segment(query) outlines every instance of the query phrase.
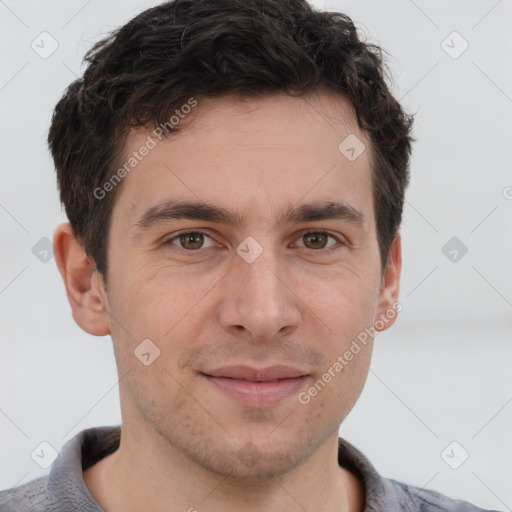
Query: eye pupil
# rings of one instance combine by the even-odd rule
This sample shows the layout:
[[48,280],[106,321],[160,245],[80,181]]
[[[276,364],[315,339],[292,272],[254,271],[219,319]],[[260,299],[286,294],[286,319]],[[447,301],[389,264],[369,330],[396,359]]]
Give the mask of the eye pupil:
[[[305,245],[306,245],[311,242],[313,243],[313,248],[324,248],[327,242],[327,235],[322,233],[309,233],[305,235],[304,236]],[[320,239],[320,242],[321,240],[320,246],[316,245]]]
[[[202,233],[187,233],[180,236],[180,241],[183,247],[187,249],[199,249],[203,242],[202,236],[203,237]],[[195,243],[194,241],[195,238]]]

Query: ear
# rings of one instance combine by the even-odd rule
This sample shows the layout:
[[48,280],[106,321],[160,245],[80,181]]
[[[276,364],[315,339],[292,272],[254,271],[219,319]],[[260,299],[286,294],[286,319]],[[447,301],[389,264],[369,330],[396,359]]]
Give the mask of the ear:
[[110,334],[110,328],[108,320],[106,293],[102,277],[85,253],[81,245],[77,242],[69,222],[58,225],[55,230],[53,240],[54,245],[55,259],[66,289],[67,296],[71,307],[74,320],[82,329],[92,335],[101,336]]
[[399,233],[397,233],[391,245],[385,270],[383,274],[379,293],[377,309],[374,321],[374,327],[376,331],[384,331],[394,324],[397,317],[397,313],[402,309],[402,305],[398,302],[400,278],[402,262],[401,253],[401,238]]

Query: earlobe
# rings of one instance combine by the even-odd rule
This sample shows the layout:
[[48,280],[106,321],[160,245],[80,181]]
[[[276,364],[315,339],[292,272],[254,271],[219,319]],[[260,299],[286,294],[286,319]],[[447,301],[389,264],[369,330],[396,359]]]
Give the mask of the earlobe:
[[101,336],[110,334],[107,309],[107,302],[102,279],[76,239],[69,222],[58,225],[55,230],[53,239],[55,254],[55,259],[66,289],[66,293],[71,307],[74,320],[82,329],[92,335]]
[[382,277],[378,300],[378,305],[374,322],[374,326],[377,331],[383,331],[390,327],[396,320],[397,314],[402,308],[398,301],[400,284],[401,267],[402,263],[401,254],[401,235],[397,233],[392,243],[389,253],[386,267]]

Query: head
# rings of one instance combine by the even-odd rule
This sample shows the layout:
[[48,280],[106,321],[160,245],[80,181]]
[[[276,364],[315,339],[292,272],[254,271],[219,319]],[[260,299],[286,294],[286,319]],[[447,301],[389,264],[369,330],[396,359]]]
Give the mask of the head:
[[[49,135],[61,197],[69,222],[55,230],[56,257],[77,323],[90,334],[112,336],[119,373],[123,426],[166,440],[168,446],[206,468],[225,474],[270,476],[290,470],[314,452],[337,429],[358,398],[367,376],[376,321],[382,331],[395,321],[401,263],[399,230],[408,178],[412,117],[406,114],[388,89],[381,49],[361,40],[351,19],[340,13],[316,12],[305,1],[179,0],[148,9],[90,49],[85,59],[88,65],[83,77],[72,83],[56,106]],[[262,368],[285,364],[307,374],[295,396],[285,398],[275,405],[243,406],[213,385],[206,375],[231,364]]]

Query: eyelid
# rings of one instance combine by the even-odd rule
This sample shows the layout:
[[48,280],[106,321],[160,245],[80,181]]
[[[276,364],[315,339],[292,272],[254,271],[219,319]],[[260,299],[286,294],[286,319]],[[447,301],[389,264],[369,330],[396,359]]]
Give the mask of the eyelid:
[[[172,242],[180,237],[180,236],[188,234],[202,234],[215,241],[212,235],[208,231],[204,229],[186,229],[179,231],[164,239],[163,245],[171,245],[171,241]],[[198,253],[203,250],[202,248],[195,251],[191,250],[184,249],[176,245],[177,248],[190,253],[196,252]]]
[[309,252],[313,253],[326,254],[340,249],[345,246],[349,245],[348,241],[342,237],[328,230],[320,228],[316,229],[312,228],[302,230],[296,237],[295,241],[299,240],[303,236],[310,233],[317,234],[323,234],[328,236],[336,240],[337,244],[328,248],[312,249],[304,248]]
[[[322,248],[318,249],[309,249],[305,247],[306,250],[311,253],[319,253],[327,254],[333,251],[339,250],[342,247],[349,245],[348,241],[344,240],[339,236],[331,231],[319,228],[318,229],[312,228],[305,228],[298,233],[294,238],[295,242],[305,235],[310,233],[327,235],[336,240],[337,244],[326,249]],[[182,235],[191,234],[202,234],[215,241],[214,237],[207,230],[199,228],[200,229],[185,229],[177,232],[163,241],[163,245],[172,245],[171,243]],[[174,246],[179,250],[189,253],[199,253],[209,248],[202,248],[195,250],[188,250],[178,246]]]

